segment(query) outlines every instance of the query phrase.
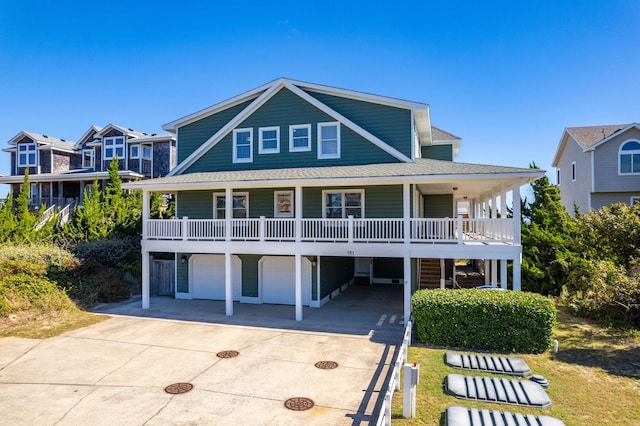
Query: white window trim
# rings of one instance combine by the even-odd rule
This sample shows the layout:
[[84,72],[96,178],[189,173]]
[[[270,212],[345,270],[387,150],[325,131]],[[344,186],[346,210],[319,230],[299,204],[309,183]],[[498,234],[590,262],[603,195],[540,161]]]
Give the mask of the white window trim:
[[633,206],[637,203],[640,202],[640,196],[631,196],[630,199],[630,205]]
[[[297,125],[289,125],[289,152],[306,152],[311,151],[312,147],[312,141],[311,124],[301,124]],[[293,142],[294,136],[293,138],[294,131],[299,129],[307,129],[308,133],[308,145],[305,147],[295,147]]]
[[[127,152],[126,151],[126,141],[124,136],[116,136],[112,137],[104,138],[104,160],[111,160],[117,156],[116,150],[120,146],[122,147],[123,155],[122,157],[118,157],[118,159],[126,159]],[[107,142],[112,142],[110,149],[113,149],[111,157],[107,155]],[[117,139],[121,139],[121,143],[116,143]]]
[[[346,209],[344,205],[345,196],[343,195],[346,193],[361,193],[361,209],[362,213],[361,218],[365,218],[365,189],[328,189],[322,191],[322,215],[323,219],[327,219],[326,213],[326,204],[325,202],[326,198],[326,194],[341,193],[343,202],[342,209],[343,220],[349,217],[346,214]],[[333,218],[328,218],[329,219]]]
[[[217,213],[217,198],[221,198],[225,199],[227,195],[223,192],[213,193],[213,218],[218,220]],[[244,218],[249,218],[249,192],[232,192],[232,196],[246,196],[246,217]],[[226,199],[225,201],[225,208],[226,206]],[[234,219],[233,217],[230,219]],[[233,212],[233,206],[232,209]]]
[[[153,145],[141,145],[141,153],[140,157],[144,160],[152,160],[153,158]],[[147,148],[149,149],[149,156],[145,156],[144,153],[144,149]]]
[[[82,152],[82,164],[83,168],[95,168],[95,150],[93,149],[83,149]],[[85,155],[88,155],[90,160],[88,165],[85,164]]]
[[[341,133],[340,129],[341,127],[339,122],[326,122],[322,123],[317,123],[317,159],[335,159],[340,158],[341,154]],[[322,128],[327,127],[334,127],[337,126],[337,145],[336,154],[322,154],[322,146],[323,142],[321,136],[321,132]]]
[[[618,174],[623,176],[628,175],[639,175],[640,173],[633,172],[633,154],[639,154],[640,150],[627,151],[623,151],[621,148],[630,142],[635,142],[640,143],[640,141],[636,139],[630,139],[623,142],[620,146],[618,150]],[[623,155],[632,155],[631,172],[622,172],[621,167],[622,166],[621,157]]]
[[572,182],[575,182],[577,177],[577,168],[576,163],[574,160],[571,164],[572,178]]
[[[140,157],[140,150],[141,146],[138,144],[130,144],[129,147],[129,159],[139,159]],[[132,151],[135,149],[133,148],[135,148],[137,152],[135,156]]]
[[[253,162],[253,128],[239,128],[233,130],[233,150],[232,154],[233,158],[233,163],[244,163]],[[249,134],[249,140],[250,144],[249,145],[250,149],[249,158],[237,158],[237,140],[236,135],[239,133],[246,133],[247,131]]]
[[[272,154],[280,152],[280,126],[272,126],[270,127],[261,127],[258,129],[259,137],[259,154]],[[265,149],[263,146],[263,131],[276,131],[276,148],[269,148]]]
[[[274,218],[290,218],[294,217],[294,191],[290,190],[283,191],[274,191]],[[278,197],[281,195],[288,195],[290,198],[290,204],[291,204],[289,213],[282,213],[278,211]]]
[[[17,160],[18,167],[36,167],[38,162],[38,151],[36,143],[23,143],[18,145],[17,152],[18,157]],[[22,162],[20,159],[21,154],[20,149],[21,147],[25,147],[24,155],[25,155],[26,162]],[[29,157],[30,153],[34,153],[34,162],[32,163],[29,162]],[[33,150],[30,150],[29,147],[33,147]]]

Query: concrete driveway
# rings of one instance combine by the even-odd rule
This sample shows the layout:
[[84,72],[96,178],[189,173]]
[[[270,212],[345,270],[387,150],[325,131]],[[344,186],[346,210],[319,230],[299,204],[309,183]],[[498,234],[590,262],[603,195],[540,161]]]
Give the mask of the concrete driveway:
[[[353,287],[330,303],[310,314],[326,315],[326,331],[313,330],[322,324],[321,318],[310,318],[306,325],[282,317],[282,328],[276,328],[277,320],[267,326],[228,324],[179,319],[164,319],[135,316],[137,301],[101,307],[113,316],[101,323],[46,340],[0,338],[0,424],[123,424],[367,424],[379,411],[390,364],[402,337],[402,304],[385,289],[377,293]],[[161,303],[165,303],[168,316],[177,316],[170,306],[192,307],[187,316],[204,315],[217,307],[215,302],[181,301],[170,299],[156,299],[156,311],[143,311],[146,316],[158,316]],[[269,314],[275,307],[260,305],[246,308],[243,318],[238,311],[233,322],[260,322],[260,317]],[[295,397],[311,398],[315,405],[305,412],[286,409],[285,401]],[[182,382],[193,384],[193,390],[180,394],[170,394],[164,391],[168,385]],[[337,318],[330,316],[340,298],[350,314]],[[319,369],[314,365],[319,361],[335,361],[339,366],[334,369]],[[217,353],[232,350],[240,353],[235,358],[220,358]],[[345,324],[341,334],[339,322],[349,320],[357,323]],[[371,301],[371,297],[380,299],[380,307]]]

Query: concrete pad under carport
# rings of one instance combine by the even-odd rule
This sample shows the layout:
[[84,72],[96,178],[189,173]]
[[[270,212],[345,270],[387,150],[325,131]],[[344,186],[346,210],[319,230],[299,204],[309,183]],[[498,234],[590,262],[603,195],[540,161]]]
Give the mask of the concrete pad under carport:
[[[117,316],[98,324],[43,341],[9,338],[0,340],[0,412],[9,413],[5,419],[13,424],[277,424],[367,424],[379,408],[390,364],[402,337],[402,325],[390,319],[402,320],[391,310],[370,314],[360,311],[357,300],[345,297],[344,303],[352,307],[351,316],[315,318],[311,314],[308,328],[319,327],[325,320],[327,331],[263,327]],[[284,409],[284,400],[297,396],[309,397],[317,404],[311,410],[299,412]],[[176,382],[193,382],[194,390],[180,395],[168,395],[163,387]],[[340,366],[334,370],[320,370],[313,365],[320,360],[335,360]],[[237,350],[241,355],[228,359],[217,358],[216,353],[223,350]],[[362,319],[359,324],[344,325],[345,334],[337,332],[340,322],[357,320],[359,311]],[[259,320],[263,313],[255,312],[244,320]],[[281,325],[300,325],[306,323],[287,319]]]

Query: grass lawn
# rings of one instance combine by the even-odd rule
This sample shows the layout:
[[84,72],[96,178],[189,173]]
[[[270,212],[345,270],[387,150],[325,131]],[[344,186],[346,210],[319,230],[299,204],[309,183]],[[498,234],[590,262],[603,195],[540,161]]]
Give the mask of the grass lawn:
[[82,311],[78,309],[67,309],[69,310],[54,311],[43,314],[36,311],[22,311],[14,315],[7,317],[0,317],[0,337],[13,336],[27,338],[47,338],[59,335],[66,332],[94,324],[102,321],[108,318],[108,316],[94,314]]
[[393,399],[393,424],[421,424],[434,425],[443,424],[443,414],[447,407],[457,405],[466,407],[544,415],[549,415],[563,420],[567,426],[578,425],[640,425],[640,337],[631,335],[615,335],[582,319],[576,318],[560,311],[558,315],[558,324],[553,337],[559,341],[559,354],[546,353],[538,355],[517,355],[526,361],[533,373],[542,375],[550,382],[550,387],[546,390],[553,404],[550,408],[540,409],[501,404],[483,403],[457,399],[444,393],[443,388],[444,378],[450,373],[477,375],[463,370],[458,370],[444,365],[444,355],[447,349],[426,347],[416,344],[409,349],[408,361],[420,363],[420,382],[418,386],[416,419],[402,419],[402,391],[396,392]]

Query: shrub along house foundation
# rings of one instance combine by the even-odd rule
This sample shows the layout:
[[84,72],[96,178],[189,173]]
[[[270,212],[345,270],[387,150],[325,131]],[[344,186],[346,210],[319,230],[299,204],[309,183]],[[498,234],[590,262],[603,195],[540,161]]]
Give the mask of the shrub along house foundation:
[[[403,285],[405,319],[410,316],[410,298],[424,274],[421,259],[434,259],[438,283],[443,287],[453,259],[484,259],[489,282],[516,290],[520,289],[520,187],[544,175],[540,170],[453,162],[459,148],[460,139],[431,125],[428,105],[286,79],[280,79],[165,125],[164,129],[177,134],[178,165],[167,177],[125,184],[125,188],[143,190],[143,308],[150,307],[150,253],[172,253],[175,260],[175,298],[224,300],[227,315],[233,315],[233,302],[285,304],[295,306],[295,320],[303,320],[303,306],[322,307],[336,291],[355,281],[375,285]],[[149,197],[152,192],[176,194],[176,219],[165,220],[149,219]],[[507,194],[513,199],[514,218],[505,218]],[[507,281],[507,263],[513,266],[512,281]],[[464,215],[456,214],[461,206],[467,210]],[[488,216],[500,210],[504,217]]]

